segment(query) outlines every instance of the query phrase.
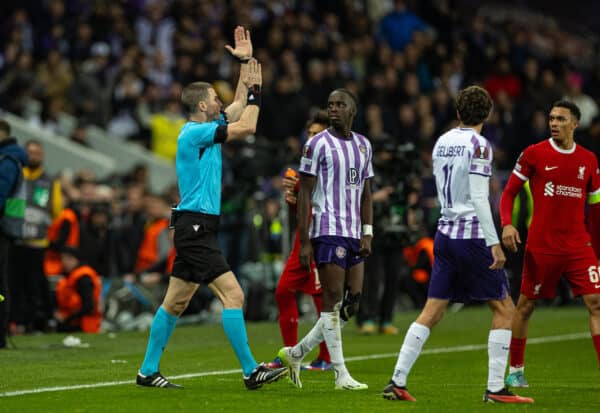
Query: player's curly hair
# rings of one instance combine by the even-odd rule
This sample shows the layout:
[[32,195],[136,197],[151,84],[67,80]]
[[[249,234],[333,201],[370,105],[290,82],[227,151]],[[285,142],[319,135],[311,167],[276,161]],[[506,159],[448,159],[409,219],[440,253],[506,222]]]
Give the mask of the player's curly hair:
[[184,88],[181,95],[181,101],[185,108],[188,113],[192,114],[197,111],[198,103],[201,101],[205,101],[208,97],[208,90],[213,87],[210,83],[204,82],[196,82],[186,85]]
[[488,92],[483,88],[479,86],[469,86],[458,93],[455,103],[457,111],[463,124],[468,125],[477,125],[483,123],[487,118],[492,110],[493,102]]

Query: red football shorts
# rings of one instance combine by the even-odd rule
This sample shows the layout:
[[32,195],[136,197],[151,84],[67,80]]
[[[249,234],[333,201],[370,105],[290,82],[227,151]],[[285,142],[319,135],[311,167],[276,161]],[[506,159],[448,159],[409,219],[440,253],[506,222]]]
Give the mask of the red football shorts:
[[300,291],[309,295],[321,294],[321,286],[316,265],[312,261],[310,271],[306,271],[300,263],[299,254],[300,247],[298,238],[296,235],[295,241],[278,283],[278,288],[283,288],[296,291]]
[[525,251],[521,289],[521,293],[529,299],[543,299],[554,298],[557,285],[561,276],[565,277],[569,284],[574,296],[593,294],[600,294],[600,279],[598,261],[592,248],[587,247],[568,255],[554,255]]

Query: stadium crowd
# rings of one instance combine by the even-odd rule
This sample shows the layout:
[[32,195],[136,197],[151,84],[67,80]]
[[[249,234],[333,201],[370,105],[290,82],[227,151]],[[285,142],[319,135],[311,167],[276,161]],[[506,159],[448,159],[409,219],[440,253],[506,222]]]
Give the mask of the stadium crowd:
[[[212,82],[224,103],[232,101],[239,66],[224,48],[237,24],[250,29],[257,59],[263,67],[263,103],[256,135],[252,141],[225,145],[221,242],[234,272],[248,279],[245,287],[273,291],[283,255],[281,175],[287,166],[296,167],[306,135],[305,124],[311,113],[324,107],[331,89],[344,86],[361,102],[353,129],[369,137],[374,146],[376,233],[382,235],[374,246],[388,257],[434,233],[438,215],[431,169],[431,150],[437,136],[456,124],[453,99],[460,88],[469,84],[483,84],[494,100],[493,115],[481,133],[494,145],[495,168],[500,171],[492,182],[491,205],[498,219],[498,200],[508,172],[524,147],[548,137],[547,110],[562,96],[578,104],[583,113],[576,139],[600,155],[600,65],[595,59],[596,41],[537,12],[487,7],[467,9],[458,1],[296,0],[126,0],[116,1],[46,0],[42,6],[4,7],[0,37],[0,110],[19,115],[40,128],[62,133],[57,119],[61,112],[75,116],[79,123],[70,136],[74,144],[86,145],[85,128],[92,124],[106,129],[113,138],[135,141],[164,158],[174,160],[179,128],[187,118],[179,99],[184,85],[199,78]],[[132,314],[158,306],[172,249],[166,228],[171,205],[178,202],[176,187],[157,195],[149,185],[145,165],[139,165],[131,174],[102,181],[85,171],[57,176],[61,191],[52,218],[64,216],[63,207],[72,209],[80,235],[77,255],[105,278],[103,296],[114,298],[107,304],[107,319],[116,321],[118,304],[133,307]],[[416,307],[422,305],[426,293],[427,263],[418,272],[408,270],[423,263],[408,249],[403,262],[384,265],[372,270],[394,274],[385,289],[404,290]],[[11,271],[13,333],[42,330],[52,314],[51,304],[42,302],[26,314],[22,304],[32,292],[19,282],[19,261]],[[210,295],[202,291],[190,314],[210,307]],[[261,319],[269,313],[253,308],[262,304],[249,298],[248,310]],[[43,111],[36,115],[30,110],[33,100],[42,102]],[[379,310],[375,309],[358,319],[372,322]],[[60,238],[28,247],[45,248]],[[394,307],[396,296],[383,301]],[[364,292],[375,303],[378,294]],[[256,280],[257,267],[266,277]]]

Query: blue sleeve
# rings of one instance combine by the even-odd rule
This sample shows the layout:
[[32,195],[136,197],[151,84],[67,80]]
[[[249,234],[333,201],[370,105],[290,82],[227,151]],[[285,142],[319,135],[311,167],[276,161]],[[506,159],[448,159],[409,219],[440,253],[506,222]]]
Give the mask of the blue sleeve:
[[17,165],[14,161],[9,158],[5,158],[0,161],[0,215],[4,214],[4,209],[6,200],[12,192],[18,173]]
[[201,147],[207,147],[214,144],[215,132],[220,123],[217,122],[209,122],[205,123],[190,123],[186,124],[184,132],[180,138],[188,140],[191,145]]
[[225,126],[229,123],[225,112],[223,111],[222,110],[219,119],[218,118],[217,122],[219,125],[220,126]]

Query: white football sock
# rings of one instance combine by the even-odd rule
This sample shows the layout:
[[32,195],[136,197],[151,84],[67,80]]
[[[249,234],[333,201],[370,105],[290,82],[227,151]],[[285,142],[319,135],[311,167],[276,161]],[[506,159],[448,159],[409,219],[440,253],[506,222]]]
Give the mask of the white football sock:
[[496,329],[494,330],[490,330],[488,341],[488,376],[487,389],[493,392],[501,390],[504,386],[504,377],[506,369],[509,351],[512,332],[507,329]]
[[323,319],[319,318],[311,330],[307,333],[305,337],[300,340],[291,350],[291,354],[293,357],[302,359],[307,354],[311,351],[323,341],[322,324],[322,320]]
[[392,379],[395,384],[400,387],[406,386],[407,377],[411,369],[421,352],[422,348],[430,333],[430,330],[427,326],[413,322],[407,332],[399,354]]
[[345,365],[343,354],[341,329],[339,311],[335,311],[333,312],[322,312],[321,315],[323,336],[330,354],[332,366],[336,374],[336,378],[345,376],[345,375],[349,374]]

